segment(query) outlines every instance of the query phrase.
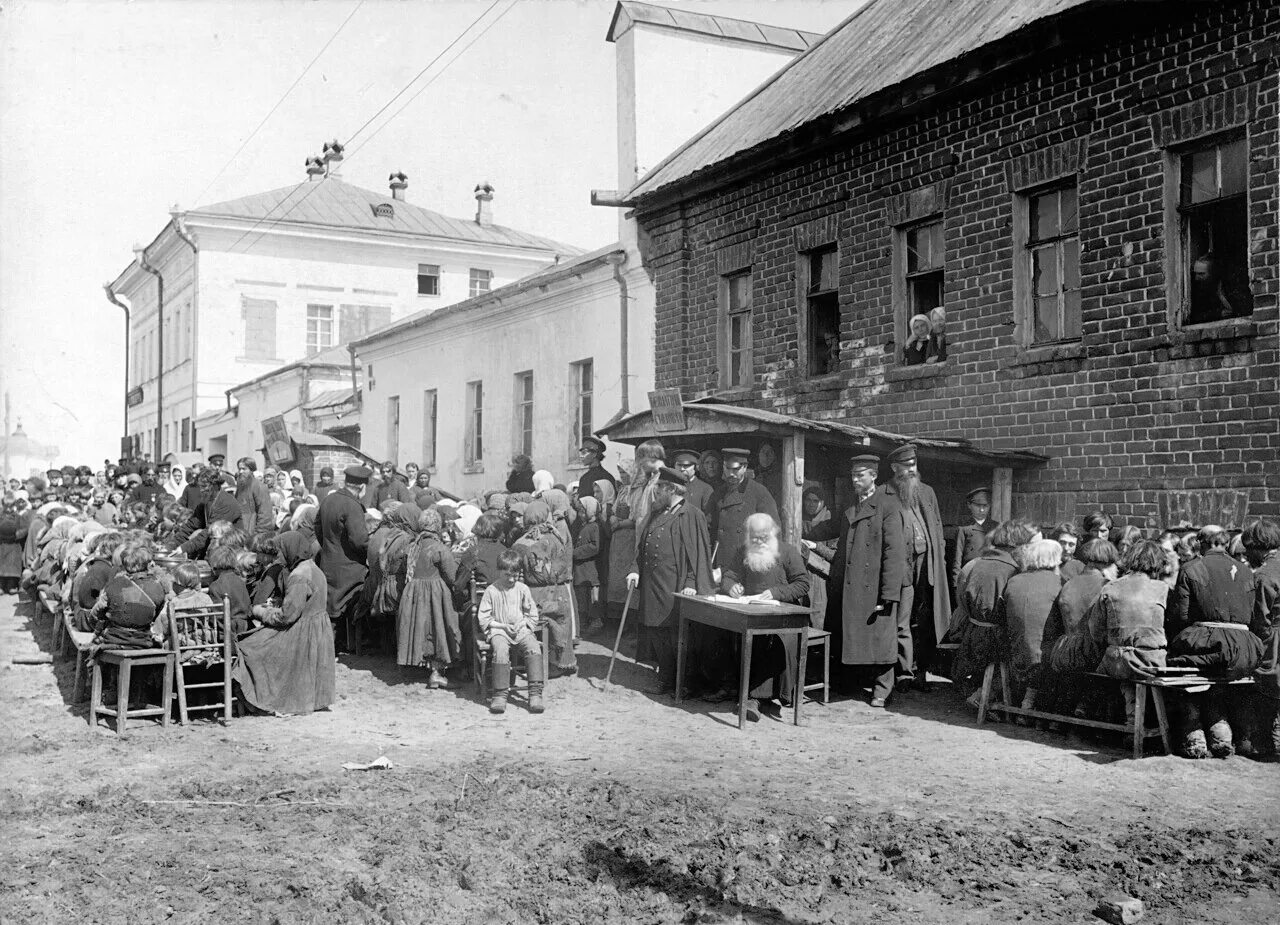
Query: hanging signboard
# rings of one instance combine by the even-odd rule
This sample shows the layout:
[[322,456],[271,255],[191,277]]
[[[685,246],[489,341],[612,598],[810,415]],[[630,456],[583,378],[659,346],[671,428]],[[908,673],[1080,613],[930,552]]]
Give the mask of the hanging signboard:
[[144,396],[143,389],[140,385],[128,391],[126,398],[127,407],[131,408],[139,405],[143,402]]
[[681,396],[679,389],[663,389],[649,392],[648,396],[654,425],[658,432],[665,433],[684,432],[687,427]]
[[268,458],[273,465],[279,465],[291,463],[294,459],[292,444],[288,432],[288,428],[282,415],[277,415],[263,420],[264,444]]

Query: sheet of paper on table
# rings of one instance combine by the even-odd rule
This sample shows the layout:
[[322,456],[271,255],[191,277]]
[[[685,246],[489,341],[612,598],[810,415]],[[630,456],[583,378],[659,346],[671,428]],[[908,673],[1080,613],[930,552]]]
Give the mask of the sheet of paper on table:
[[779,604],[778,600],[762,598],[758,596],[744,596],[735,598],[729,595],[721,594],[717,594],[710,597],[713,601],[721,603],[742,604],[775,605]]

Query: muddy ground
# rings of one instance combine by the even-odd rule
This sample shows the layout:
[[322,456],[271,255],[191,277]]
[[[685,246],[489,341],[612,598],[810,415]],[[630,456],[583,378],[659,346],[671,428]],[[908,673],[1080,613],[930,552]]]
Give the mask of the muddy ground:
[[[0,814],[0,922],[188,923],[925,923],[1088,922],[1100,896],[1119,890],[1143,899],[1149,922],[1271,923],[1280,901],[1280,767],[1239,759],[1199,762],[1159,756],[1131,760],[1120,743],[1001,725],[976,728],[971,711],[948,690],[912,695],[880,712],[852,699],[808,706],[802,728],[767,717],[739,733],[729,704],[683,703],[643,693],[653,676],[627,659],[615,672],[613,689],[600,690],[608,652],[596,639],[581,646],[582,675],[550,683],[547,714],[535,718],[514,705],[505,717],[491,717],[469,690],[428,692],[420,675],[378,658],[342,658],[335,709],[305,718],[239,718],[226,727],[205,720],[186,728],[136,722],[124,737],[87,727],[84,706],[71,703],[71,664],[10,666],[12,656],[49,650],[49,626],[0,598]],[[340,765],[386,755],[391,770],[348,773]]]

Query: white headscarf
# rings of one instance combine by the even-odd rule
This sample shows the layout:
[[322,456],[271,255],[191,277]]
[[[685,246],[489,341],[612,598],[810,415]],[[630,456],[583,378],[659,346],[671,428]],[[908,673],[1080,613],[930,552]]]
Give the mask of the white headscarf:
[[542,492],[552,489],[554,485],[554,476],[547,470],[537,470],[532,477],[534,488],[533,496],[537,497]]

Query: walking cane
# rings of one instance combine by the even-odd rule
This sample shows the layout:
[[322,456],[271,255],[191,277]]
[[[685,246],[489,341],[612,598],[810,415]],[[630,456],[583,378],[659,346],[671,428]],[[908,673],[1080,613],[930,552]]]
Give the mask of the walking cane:
[[617,632],[606,675],[603,689],[606,690],[610,682],[614,663],[617,656],[625,626],[625,623],[634,590],[634,586],[628,587],[628,589],[621,618]]

